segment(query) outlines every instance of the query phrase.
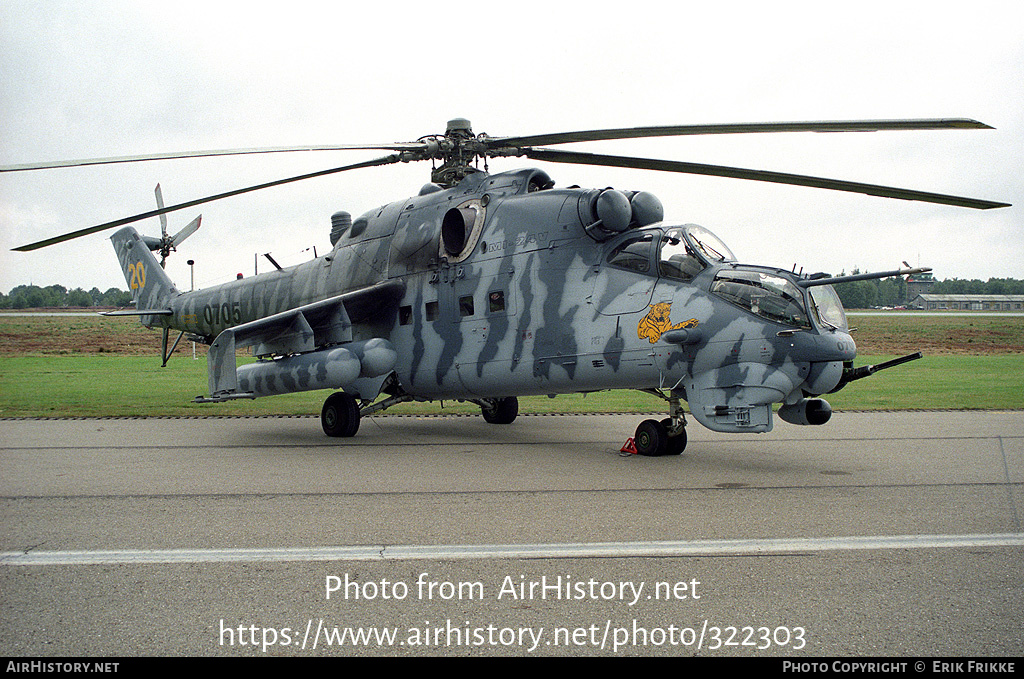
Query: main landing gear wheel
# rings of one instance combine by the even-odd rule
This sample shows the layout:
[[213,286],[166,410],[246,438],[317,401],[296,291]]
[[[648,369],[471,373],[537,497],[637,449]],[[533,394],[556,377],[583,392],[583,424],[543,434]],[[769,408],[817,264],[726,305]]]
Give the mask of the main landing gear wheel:
[[645,420],[638,426],[634,438],[634,445],[638,454],[647,456],[680,455],[685,448],[687,441],[686,431],[684,427],[680,427],[678,433],[671,435],[672,425],[671,417],[660,421],[652,420]]
[[640,423],[636,430],[634,438],[634,445],[638,454],[646,456],[660,456],[665,454],[669,437],[666,427],[660,422],[649,418]]
[[344,392],[337,392],[328,397],[324,404],[321,414],[321,422],[325,434],[331,437],[350,437],[355,435],[359,427],[360,414],[358,405],[354,397]]
[[493,407],[489,408],[484,406],[482,408],[482,414],[486,422],[493,424],[511,424],[516,418],[518,414],[518,401],[516,397],[505,397],[507,398],[492,399]]

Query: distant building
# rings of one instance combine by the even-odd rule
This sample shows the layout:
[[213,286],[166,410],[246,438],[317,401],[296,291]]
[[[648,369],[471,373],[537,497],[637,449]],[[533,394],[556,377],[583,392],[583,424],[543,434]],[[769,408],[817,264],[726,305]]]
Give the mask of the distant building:
[[920,294],[913,296],[908,294],[909,302],[908,307],[912,309],[927,310],[965,310],[988,311],[1024,311],[1024,295],[951,294]]
[[917,296],[930,293],[932,287],[936,282],[931,273],[909,275],[906,279],[907,291],[906,300],[914,300]]

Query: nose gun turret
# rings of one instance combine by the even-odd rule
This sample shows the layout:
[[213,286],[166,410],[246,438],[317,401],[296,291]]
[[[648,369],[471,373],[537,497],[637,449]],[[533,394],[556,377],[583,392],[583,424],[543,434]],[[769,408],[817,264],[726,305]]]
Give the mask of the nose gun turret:
[[829,393],[835,393],[841,389],[850,382],[868,377],[879,371],[894,367],[923,357],[922,351],[911,354],[873,365],[862,366],[855,368],[851,366],[844,368],[839,384]]

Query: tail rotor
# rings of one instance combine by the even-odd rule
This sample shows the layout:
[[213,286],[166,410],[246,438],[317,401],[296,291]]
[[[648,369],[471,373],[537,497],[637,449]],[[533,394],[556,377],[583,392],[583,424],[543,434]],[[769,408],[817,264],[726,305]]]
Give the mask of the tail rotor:
[[[161,235],[159,239],[152,237],[141,237],[147,246],[152,251],[160,253],[160,266],[164,269],[167,257],[187,238],[197,231],[200,226],[202,216],[200,215],[188,224],[172,237],[168,234],[166,213],[160,213],[159,217],[161,225]],[[161,188],[159,182],[155,188],[156,201],[159,211],[165,208]]]

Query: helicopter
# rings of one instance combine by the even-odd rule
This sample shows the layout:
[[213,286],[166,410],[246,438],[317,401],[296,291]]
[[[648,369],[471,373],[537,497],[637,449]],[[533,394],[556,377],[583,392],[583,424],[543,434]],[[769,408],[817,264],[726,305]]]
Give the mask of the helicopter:
[[[321,410],[321,428],[330,437],[354,437],[362,418],[406,401],[461,400],[478,404],[487,423],[510,424],[518,417],[518,397],[634,388],[665,400],[667,417],[641,421],[633,438],[637,454],[682,454],[687,442],[684,401],[694,419],[713,431],[760,433],[772,430],[774,408],[786,423],[823,426],[833,411],[823,396],[877,372],[921,357],[920,352],[875,365],[855,367],[856,346],[834,283],[928,272],[911,267],[876,273],[836,276],[741,263],[715,234],[700,225],[666,220],[662,202],[650,192],[609,188],[557,187],[547,172],[533,167],[490,174],[489,158],[524,157],[539,161],[665,171],[805,186],[977,209],[1006,208],[1005,203],[810,176],[683,162],[544,148],[573,142],[692,135],[992,128],[970,118],[752,123],[621,128],[508,137],[473,134],[470,121],[457,117],[440,133],[401,143],[235,149],[4,166],[3,172],[174,158],[316,150],[385,150],[393,153],[379,158],[261,184],[165,207],[158,192],[158,209],[15,248],[25,252],[120,226],[110,238],[134,300],[134,308],[112,313],[139,316],[143,325],[163,330],[163,363],[167,364],[169,331],[208,345],[208,394],[194,400],[211,403],[311,390],[332,390]],[[152,253],[167,255],[179,237],[146,238],[129,224],[211,201],[323,175],[413,161],[431,161],[431,179],[416,195],[383,205],[354,218],[344,210],[331,215],[331,251],[301,264],[272,271],[192,292],[179,292]],[[238,351],[248,346],[257,360],[239,366]]]

